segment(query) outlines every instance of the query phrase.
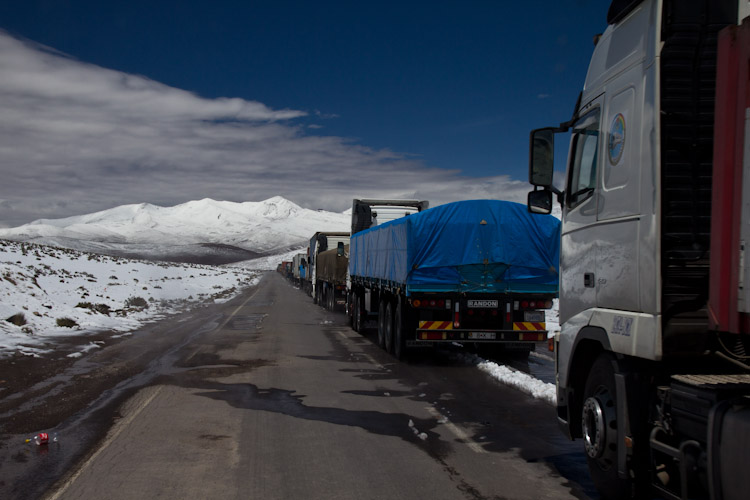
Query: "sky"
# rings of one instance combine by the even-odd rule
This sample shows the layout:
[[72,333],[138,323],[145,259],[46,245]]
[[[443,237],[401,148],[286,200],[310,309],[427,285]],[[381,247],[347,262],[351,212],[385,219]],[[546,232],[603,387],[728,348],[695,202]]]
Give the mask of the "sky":
[[0,9],[0,227],[13,227],[39,219],[85,214],[125,204],[146,202],[165,207],[203,198],[240,202],[257,201],[280,195],[306,208],[342,211],[350,207],[352,198],[419,198],[436,205],[462,199],[490,198],[526,201],[529,130],[569,120],[584,79],[595,36],[606,28],[607,0],[513,2],[484,0],[382,1],[175,1],[3,0]]

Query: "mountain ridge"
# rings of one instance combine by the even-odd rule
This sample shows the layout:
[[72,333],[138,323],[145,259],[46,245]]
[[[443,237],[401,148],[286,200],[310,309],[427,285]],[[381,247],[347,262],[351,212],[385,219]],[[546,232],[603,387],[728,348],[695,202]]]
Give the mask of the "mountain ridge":
[[304,247],[315,231],[348,231],[350,219],[346,214],[305,209],[278,195],[260,202],[241,202],[219,201],[207,198],[187,202],[170,207],[164,207],[147,203],[122,205],[97,212],[58,219],[40,219],[15,228],[0,229],[0,238],[16,241],[23,241],[103,254],[157,260],[198,263],[228,263]]

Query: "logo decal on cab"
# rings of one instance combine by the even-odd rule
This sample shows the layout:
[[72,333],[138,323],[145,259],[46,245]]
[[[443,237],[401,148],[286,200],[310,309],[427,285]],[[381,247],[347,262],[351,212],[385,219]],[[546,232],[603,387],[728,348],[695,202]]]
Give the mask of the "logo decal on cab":
[[610,164],[614,166],[618,164],[622,157],[624,149],[626,134],[626,125],[624,116],[619,112],[614,118],[611,125],[608,140],[608,153]]

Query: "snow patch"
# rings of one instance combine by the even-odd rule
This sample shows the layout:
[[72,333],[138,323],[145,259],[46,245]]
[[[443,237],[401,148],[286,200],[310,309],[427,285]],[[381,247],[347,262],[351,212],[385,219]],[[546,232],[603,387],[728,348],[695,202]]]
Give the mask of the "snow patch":
[[[206,302],[226,302],[259,280],[260,272],[240,267],[231,268],[185,264],[170,264],[118,258],[41,245],[0,240],[0,359],[16,353],[28,356],[37,356],[52,351],[55,337],[80,336],[101,331],[113,331],[113,338],[125,335],[141,326]],[[70,357],[76,357],[100,346],[91,342]]]

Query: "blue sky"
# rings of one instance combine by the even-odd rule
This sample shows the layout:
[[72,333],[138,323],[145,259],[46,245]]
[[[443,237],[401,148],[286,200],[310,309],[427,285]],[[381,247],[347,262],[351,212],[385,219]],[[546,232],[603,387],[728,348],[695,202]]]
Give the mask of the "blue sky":
[[[70,63],[60,88],[74,87],[76,69],[112,71],[100,93],[123,95],[134,86],[115,86],[112,74],[127,75],[166,94],[184,90],[196,98],[189,106],[206,107],[233,99],[263,108],[268,114],[247,119],[227,111],[191,119],[218,125],[205,135],[219,136],[234,121],[258,134],[275,138],[264,142],[264,153],[252,149],[247,165],[240,165],[242,153],[233,140],[238,157],[227,158],[218,142],[209,147],[218,152],[204,167],[219,169],[217,177],[191,177],[201,165],[181,173],[180,160],[165,153],[148,159],[154,144],[132,142],[142,153],[137,157],[117,153],[121,146],[114,142],[95,155],[96,141],[67,135],[65,144],[82,140],[82,148],[67,147],[63,158],[39,155],[38,163],[22,160],[31,170],[46,162],[40,173],[52,174],[89,164],[93,186],[75,185],[69,177],[64,181],[86,204],[57,195],[46,209],[0,187],[0,226],[28,222],[29,218],[108,208],[105,204],[147,202],[166,205],[203,197],[249,202],[279,194],[309,208],[345,209],[353,196],[429,196],[439,203],[470,197],[498,197],[504,181],[527,181],[528,131],[536,127],[556,124],[569,118],[585,76],[594,35],[605,30],[608,1],[381,1],[377,2],[335,1],[127,1],[119,2],[6,0],[0,4],[0,28],[27,60],[37,55],[55,68]],[[24,91],[22,106],[19,87],[4,93],[0,77],[0,96],[13,95],[17,113],[60,105],[60,115],[80,116],[93,127],[91,96],[100,92],[92,88],[87,98],[70,109],[71,96],[64,91],[56,98],[52,86],[40,92],[44,100],[34,105]],[[34,126],[31,120],[20,132],[10,123],[0,125],[2,134],[22,134],[18,139],[6,138],[8,147],[28,143],[31,149],[53,150],[56,143],[38,146],[50,132],[22,135]],[[90,193],[98,186],[105,190],[153,172],[154,181],[117,196]],[[288,152],[308,149],[318,159],[301,168],[299,158],[291,155],[288,176],[280,159]],[[36,78],[27,66],[0,60],[0,73],[12,66],[26,78]],[[167,186],[170,168],[185,186],[182,190],[154,189],[154,185]],[[320,195],[314,196],[299,186],[321,169],[322,181],[310,184]],[[21,157],[0,146],[1,169]],[[220,159],[236,165],[222,186]],[[381,184],[376,172],[391,177],[408,171],[400,183],[391,179]],[[512,198],[519,202],[525,187],[511,182]],[[248,179],[243,195],[237,190],[243,167]],[[60,52],[60,59],[51,62],[49,48]],[[40,185],[26,196],[44,196]],[[160,122],[160,117],[148,116],[142,123]],[[355,181],[358,176],[368,185],[366,190]],[[188,142],[170,133],[170,141]],[[326,184],[341,185],[324,193]],[[88,154],[79,159],[74,149]],[[109,109],[107,120],[119,111]],[[125,119],[112,129],[125,127]],[[43,114],[33,122],[47,121]],[[267,181],[278,176],[278,185]],[[86,82],[97,80],[93,72]]]

